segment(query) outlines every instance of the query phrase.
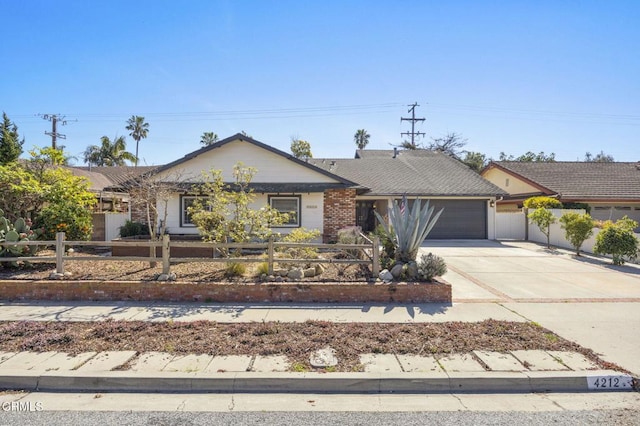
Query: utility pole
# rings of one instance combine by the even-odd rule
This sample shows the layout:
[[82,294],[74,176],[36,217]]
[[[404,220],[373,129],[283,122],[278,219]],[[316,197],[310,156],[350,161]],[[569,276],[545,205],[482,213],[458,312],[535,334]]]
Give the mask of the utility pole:
[[66,139],[66,135],[57,132],[57,124],[59,123],[63,126],[67,124],[67,120],[65,120],[65,116],[61,116],[58,114],[38,114],[43,119],[52,122],[52,131],[50,132],[45,131],[44,134],[51,136],[52,140],[52,148],[57,150],[57,138]]
[[411,137],[411,144],[414,148],[416,147],[415,142],[415,136],[426,135],[422,132],[415,132],[415,123],[421,121],[425,121],[425,118],[415,118],[415,109],[418,105],[417,102],[408,106],[410,107],[408,111],[412,114],[411,118],[405,118],[401,117],[401,121],[411,121],[411,132],[402,132],[401,135],[402,136],[406,135]]

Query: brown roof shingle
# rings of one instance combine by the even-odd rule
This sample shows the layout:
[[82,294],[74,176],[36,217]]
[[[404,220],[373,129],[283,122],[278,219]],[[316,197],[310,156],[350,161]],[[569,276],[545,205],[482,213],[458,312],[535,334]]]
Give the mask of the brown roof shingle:
[[393,150],[373,150],[369,152],[362,150],[360,158],[350,159],[311,159],[308,161],[371,190],[365,195],[398,195],[449,196],[486,196],[507,195],[504,191],[485,179],[461,162],[449,156],[439,152],[424,150],[411,151],[399,150],[395,159]]
[[623,162],[521,162],[498,161],[493,163],[488,167],[496,166],[525,178],[559,195],[564,199],[619,199],[623,200],[640,199],[640,163]]

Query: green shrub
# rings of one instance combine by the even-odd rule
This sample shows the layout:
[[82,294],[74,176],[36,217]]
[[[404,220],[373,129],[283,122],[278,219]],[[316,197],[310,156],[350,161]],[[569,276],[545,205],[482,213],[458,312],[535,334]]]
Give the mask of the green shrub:
[[431,282],[433,279],[435,277],[444,275],[447,271],[446,263],[442,257],[430,253],[428,254],[424,254],[421,256],[417,266],[418,266],[418,277],[423,280]]
[[557,221],[555,217],[551,211],[546,208],[538,208],[529,214],[528,217],[533,223],[537,225],[541,232],[546,236],[547,242],[547,248],[550,248],[550,226]]
[[126,237],[139,236],[149,236],[149,230],[147,225],[140,222],[135,222],[127,220],[124,225],[119,228],[120,232],[120,236],[124,238]]
[[[394,261],[395,253],[395,246],[393,238],[387,233],[382,225],[378,224],[374,231],[371,233],[371,237],[376,236],[378,237],[383,248],[383,253],[381,253],[381,259],[386,259],[390,262]],[[393,227],[389,230],[393,233]]]
[[230,262],[226,264],[225,271],[225,276],[230,278],[233,277],[238,277],[243,275],[246,271],[246,266],[244,263]]
[[580,256],[580,249],[585,240],[589,238],[593,233],[594,221],[589,214],[580,214],[573,212],[565,213],[560,219],[561,226],[565,231],[565,237],[572,245],[576,250],[576,254]]
[[269,274],[269,267],[267,262],[263,262],[259,264],[256,270],[256,275],[260,276],[263,274]]
[[[292,243],[308,243],[317,239],[321,234],[319,230],[310,230],[302,227],[293,229],[290,233],[282,237],[281,241]],[[318,250],[313,247],[293,247],[289,248],[285,247],[279,247],[278,251],[286,256],[286,257],[294,259],[314,259],[318,258]]]
[[538,196],[536,197],[532,197],[525,200],[523,204],[525,208],[534,209],[544,208],[548,209],[557,208],[562,208],[562,203],[557,199],[545,196]]
[[594,252],[598,254],[610,254],[613,258],[612,263],[615,265],[621,265],[625,263],[625,257],[631,260],[636,260],[638,253],[638,240],[634,235],[633,231],[639,224],[626,216],[614,223],[609,221],[604,223],[604,227],[596,237],[596,243],[594,247]]
[[567,209],[581,209],[585,210],[586,213],[589,214],[591,213],[591,206],[587,203],[567,202],[569,203],[566,202],[562,203],[562,208]]
[[90,240],[92,232],[92,214],[88,209],[80,205],[66,204],[51,204],[42,209],[35,222],[39,228],[43,228],[43,238],[46,240],[54,240],[57,232],[66,232],[66,240],[75,241]]

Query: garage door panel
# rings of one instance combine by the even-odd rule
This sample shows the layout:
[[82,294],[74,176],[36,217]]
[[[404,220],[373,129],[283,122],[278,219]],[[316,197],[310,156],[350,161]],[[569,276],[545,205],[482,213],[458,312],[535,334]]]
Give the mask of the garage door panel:
[[444,207],[444,210],[438,221],[426,239],[487,239],[487,212],[485,200],[430,200],[430,205],[435,207],[435,213]]

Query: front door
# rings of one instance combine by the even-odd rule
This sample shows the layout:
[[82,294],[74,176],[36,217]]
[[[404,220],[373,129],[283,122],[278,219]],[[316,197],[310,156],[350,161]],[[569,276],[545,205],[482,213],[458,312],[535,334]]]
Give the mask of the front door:
[[371,232],[375,230],[376,219],[374,213],[374,205],[375,201],[371,200],[363,200],[359,201],[356,201],[356,225],[361,227],[363,233]]

